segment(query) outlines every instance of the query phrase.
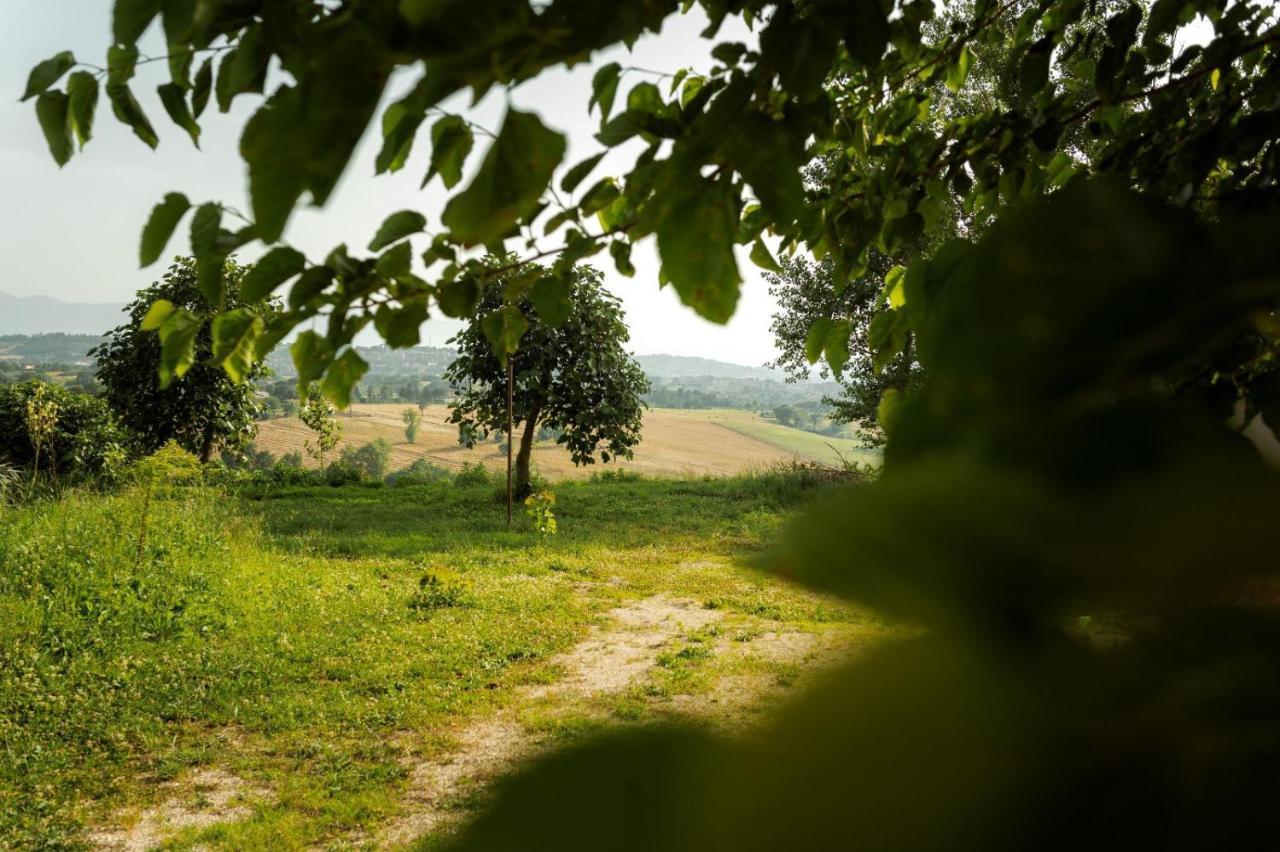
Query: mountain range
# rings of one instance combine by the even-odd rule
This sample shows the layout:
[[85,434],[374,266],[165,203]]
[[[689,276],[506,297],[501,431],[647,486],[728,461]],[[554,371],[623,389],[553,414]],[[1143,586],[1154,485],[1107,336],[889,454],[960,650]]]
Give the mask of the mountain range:
[[122,323],[124,305],[119,303],[73,303],[46,296],[19,297],[0,292],[0,335],[32,335],[53,333],[101,335]]

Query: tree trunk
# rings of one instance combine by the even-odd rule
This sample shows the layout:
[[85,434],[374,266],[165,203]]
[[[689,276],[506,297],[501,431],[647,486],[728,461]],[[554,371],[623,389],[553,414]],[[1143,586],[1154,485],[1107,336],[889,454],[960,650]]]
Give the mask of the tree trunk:
[[540,406],[534,406],[525,421],[525,427],[521,438],[516,461],[516,476],[515,499],[522,502],[531,493],[531,454],[538,427],[538,419],[540,415]]
[[202,439],[201,449],[199,458],[202,464],[206,464],[210,462],[214,443],[214,424],[212,419],[207,422]]

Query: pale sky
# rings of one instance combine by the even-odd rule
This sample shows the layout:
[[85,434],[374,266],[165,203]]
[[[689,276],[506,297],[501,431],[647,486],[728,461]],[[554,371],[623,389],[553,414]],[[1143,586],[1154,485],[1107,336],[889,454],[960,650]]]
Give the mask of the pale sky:
[[[112,117],[104,96],[100,102],[93,141],[60,171],[50,157],[34,116],[34,102],[18,103],[30,66],[66,48],[87,62],[104,66],[112,0],[0,0],[0,239],[6,264],[0,291],[20,296],[43,294],[70,301],[124,301],[159,276],[162,265],[139,271],[136,260],[139,232],[151,208],[168,191],[182,191],[196,204],[215,199],[247,211],[245,173],[237,152],[240,128],[260,101],[256,96],[240,96],[230,115],[219,115],[213,103],[203,117],[202,151],[195,150],[186,134],[169,121],[153,92],[169,78],[165,62],[140,67],[132,86],[162,138],[154,153]],[[651,237],[634,250],[635,278],[617,276],[606,254],[590,259],[606,271],[608,286],[624,300],[635,352],[695,355],[757,366],[776,354],[768,326],[775,306],[757,269],[740,254],[745,289],[735,317],[726,327],[708,323],[680,304],[671,289],[658,289],[656,252]],[[437,178],[425,192],[418,189],[430,155],[425,125],[409,165],[399,174],[374,177],[373,163],[381,141],[376,130],[364,139],[337,191],[323,210],[300,209],[291,221],[286,239],[318,260],[340,242],[362,251],[387,213],[416,208],[437,228],[445,194]],[[568,166],[601,149],[592,137],[599,119],[585,114],[593,68],[611,61],[670,72],[686,66],[708,69],[707,43],[698,38],[704,18],[672,19],[661,36],[641,41],[630,55],[622,49],[596,55],[590,66],[550,73],[517,89],[511,100],[517,107],[539,113],[545,123],[569,136]],[[469,114],[478,123],[496,130],[505,107],[505,94],[495,92]],[[423,341],[441,345],[457,326],[433,319],[423,330]],[[596,174],[622,171],[636,150],[611,155]],[[163,55],[157,24],[141,43],[143,54]],[[187,251],[185,221],[168,249],[170,254]],[[752,37],[737,20],[721,33],[745,41]],[[620,88],[619,100],[643,77],[628,75]],[[486,144],[479,139],[468,166],[477,167]],[[398,95],[415,78],[407,73],[391,86]],[[247,261],[256,256],[256,247],[241,255]],[[462,101],[445,105],[455,110],[466,104]]]

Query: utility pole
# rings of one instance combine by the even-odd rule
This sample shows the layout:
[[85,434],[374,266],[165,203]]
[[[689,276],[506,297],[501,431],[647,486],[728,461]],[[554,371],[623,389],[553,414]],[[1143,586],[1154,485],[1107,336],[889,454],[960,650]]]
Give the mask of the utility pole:
[[513,356],[508,354],[507,397],[507,432],[508,436],[507,445],[507,528],[510,529],[512,524],[513,504],[513,486],[512,481],[513,459],[513,391],[514,377]]

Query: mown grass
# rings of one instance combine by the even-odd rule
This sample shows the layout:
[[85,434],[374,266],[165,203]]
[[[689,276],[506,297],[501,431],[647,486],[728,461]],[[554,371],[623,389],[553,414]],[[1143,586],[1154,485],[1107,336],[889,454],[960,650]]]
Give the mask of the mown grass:
[[[743,616],[798,623],[849,622],[851,613],[836,603],[795,590],[743,566],[794,511],[822,492],[819,481],[793,473],[711,480],[593,481],[556,485],[561,535],[540,542],[521,516],[510,532],[492,487],[318,488],[180,491],[152,500],[145,525],[142,493],[77,496],[0,514],[0,846],[60,848],[82,843],[85,829],[164,794],[159,784],[201,764],[217,765],[272,795],[255,803],[250,820],[181,833],[172,847],[297,848],[357,837],[399,812],[407,753],[430,753],[461,722],[511,699],[512,686],[555,678],[547,659],[579,641],[599,614],[621,600],[658,592],[689,597]],[[678,651],[662,668],[670,682],[704,662]],[[613,701],[619,719],[632,712],[621,698]]]

